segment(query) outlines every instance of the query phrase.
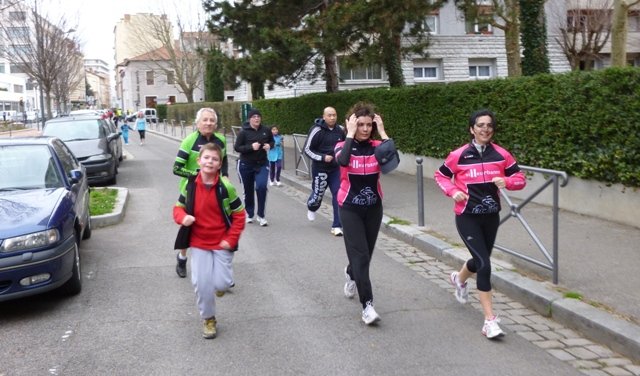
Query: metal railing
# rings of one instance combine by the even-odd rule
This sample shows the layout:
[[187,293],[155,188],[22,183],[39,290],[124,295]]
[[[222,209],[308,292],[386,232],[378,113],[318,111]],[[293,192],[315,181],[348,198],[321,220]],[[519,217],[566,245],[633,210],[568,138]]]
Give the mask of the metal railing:
[[[526,166],[520,166],[521,170],[528,172],[532,172],[544,174],[548,177],[546,181],[519,204],[514,204],[505,189],[500,190],[503,197],[510,207],[509,213],[500,220],[500,226],[510,218],[514,217],[518,219],[545,258],[547,262],[543,262],[523,254],[519,252],[496,244],[494,247],[504,252],[512,255],[544,268],[552,271],[552,279],[554,284],[558,283],[559,272],[558,261],[559,257],[558,253],[559,235],[558,229],[559,225],[558,212],[559,214],[559,188],[568,185],[568,176],[566,172]],[[527,222],[521,212],[524,207],[550,185],[553,187],[553,199],[551,208],[552,212],[552,252],[550,253]]]
[[[297,176],[299,172],[307,176],[310,176],[310,163],[309,159],[303,151],[304,146],[306,142],[307,134],[294,134],[292,135],[294,142],[294,147],[295,169],[295,173]],[[300,140],[303,140],[301,144]]]
[[[500,226],[511,217],[517,218],[536,245],[546,260],[546,262],[544,262],[519,252],[494,243],[494,248],[544,268],[552,271],[552,279],[554,284],[558,284],[559,265],[558,267],[559,221],[558,217],[559,209],[559,188],[568,185],[568,176],[566,172],[526,166],[519,166],[522,171],[540,173],[549,177],[546,181],[519,204],[515,204],[508,194],[507,189],[500,189],[501,195],[508,204],[510,209],[509,213],[500,220]],[[552,216],[552,251],[550,253],[531,227],[529,225],[521,212],[524,207],[550,185],[553,185]],[[424,226],[424,203],[423,199],[424,193],[423,188],[422,167],[422,158],[416,158],[417,170],[418,212],[418,221],[420,226]]]

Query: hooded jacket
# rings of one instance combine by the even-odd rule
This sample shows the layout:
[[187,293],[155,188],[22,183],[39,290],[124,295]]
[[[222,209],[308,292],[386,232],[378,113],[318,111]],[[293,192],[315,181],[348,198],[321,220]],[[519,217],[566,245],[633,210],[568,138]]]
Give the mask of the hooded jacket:
[[329,128],[323,118],[317,118],[309,130],[306,142],[305,141],[304,152],[312,161],[316,166],[326,170],[339,167],[335,159],[327,163],[324,159],[326,155],[334,156],[334,148],[337,142],[344,141],[346,136],[344,127],[340,124],[336,124],[333,129]]

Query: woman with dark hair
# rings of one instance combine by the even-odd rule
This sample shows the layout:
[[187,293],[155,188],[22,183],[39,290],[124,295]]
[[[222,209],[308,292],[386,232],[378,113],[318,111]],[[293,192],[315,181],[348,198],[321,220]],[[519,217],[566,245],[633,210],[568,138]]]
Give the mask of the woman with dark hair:
[[[379,321],[380,317],[374,309],[372,288],[369,273],[370,263],[380,227],[383,214],[382,199],[383,195],[380,180],[380,173],[388,168],[393,169],[397,164],[397,159],[387,162],[390,167],[383,167],[378,158],[379,152],[392,148],[391,156],[395,150],[392,140],[387,136],[381,116],[375,113],[372,105],[358,102],[349,112],[346,123],[347,132],[345,141],[338,142],[335,147],[335,157],[340,167],[340,187],[338,193],[339,214],[342,222],[344,242],[349,263],[345,269],[346,282],[343,290],[346,298],[353,298],[357,289],[362,309],[362,319],[367,326]],[[378,135],[382,140],[375,139]]]
[[451,273],[450,281],[455,288],[455,297],[462,305],[468,301],[467,279],[476,273],[476,285],[484,316],[482,334],[491,339],[505,335],[499,325],[500,320],[494,313],[492,308],[491,265],[490,258],[497,234],[500,219],[499,214],[500,208],[499,189],[520,190],[524,188],[526,183],[525,175],[521,172],[516,161],[508,151],[493,142],[496,128],[495,114],[488,110],[481,110],[472,114],[469,120],[468,131],[471,136],[471,142],[458,148],[450,153],[442,165],[434,174],[434,178],[444,193],[455,201],[454,210],[456,227],[472,258],[465,262],[459,271]]

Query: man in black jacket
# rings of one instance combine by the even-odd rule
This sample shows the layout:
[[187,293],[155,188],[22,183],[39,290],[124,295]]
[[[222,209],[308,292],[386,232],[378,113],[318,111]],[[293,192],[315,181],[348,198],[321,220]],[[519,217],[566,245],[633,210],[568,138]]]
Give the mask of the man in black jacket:
[[270,129],[262,125],[261,121],[262,119],[260,111],[256,109],[251,109],[248,114],[248,121],[244,123],[242,129],[236,139],[234,146],[234,150],[240,154],[237,167],[239,176],[244,189],[244,203],[247,214],[247,223],[252,223],[255,209],[255,203],[254,198],[257,197],[257,220],[261,227],[268,225],[265,215],[268,175],[268,164],[267,153],[274,145],[274,139]]
[[304,152],[312,160],[312,179],[311,194],[307,202],[308,211],[307,216],[310,221],[315,220],[315,212],[320,208],[325,191],[328,186],[332,195],[333,217],[331,232],[334,236],[342,236],[342,227],[339,215],[339,209],[337,199],[337,195],[340,184],[340,172],[338,164],[334,161],[334,148],[337,142],[345,140],[345,131],[343,127],[337,123],[337,111],[332,107],[325,107],[322,118],[315,119],[314,125],[310,128],[304,148]]

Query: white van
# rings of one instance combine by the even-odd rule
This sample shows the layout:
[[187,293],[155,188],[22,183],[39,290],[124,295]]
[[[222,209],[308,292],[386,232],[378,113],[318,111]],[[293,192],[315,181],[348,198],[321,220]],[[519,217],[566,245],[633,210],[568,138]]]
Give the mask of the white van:
[[158,123],[157,122],[157,113],[155,108],[145,108],[138,111],[143,111],[144,114],[147,121],[148,122]]

